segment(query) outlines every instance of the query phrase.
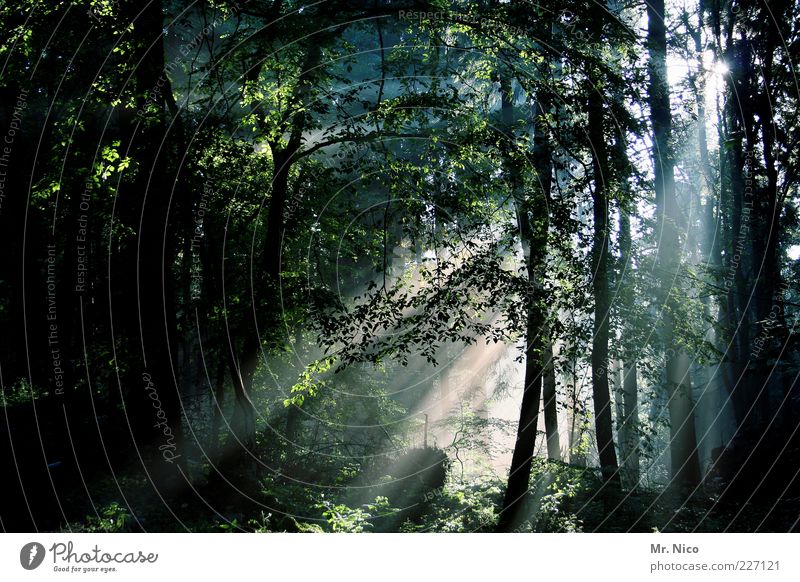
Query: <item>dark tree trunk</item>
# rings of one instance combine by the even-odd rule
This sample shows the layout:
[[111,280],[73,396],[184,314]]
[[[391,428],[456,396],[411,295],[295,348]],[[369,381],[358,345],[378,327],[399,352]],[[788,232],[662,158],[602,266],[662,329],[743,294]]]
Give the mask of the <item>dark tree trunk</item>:
[[609,207],[606,181],[609,173],[608,154],[604,131],[603,97],[590,86],[588,97],[588,133],[592,152],[594,229],[592,253],[592,285],[594,304],[594,315],[591,366],[596,435],[600,464],[604,482],[615,488],[619,487],[618,465],[613,436],[613,427],[609,386],[609,330],[610,304],[608,274],[609,234],[608,219]]
[[[524,507],[528,491],[536,440],[544,369],[542,332],[545,321],[540,297],[541,271],[546,250],[547,224],[540,212],[548,207],[543,201],[526,200],[523,194],[522,181],[514,151],[513,136],[514,105],[511,79],[507,75],[501,83],[503,126],[511,143],[503,144],[510,184],[517,206],[520,236],[526,261],[528,284],[526,303],[527,316],[525,339],[525,371],[524,386],[516,441],[512,457],[508,482],[498,526],[499,531],[510,531],[520,526],[523,521]],[[550,180],[549,152],[540,150],[534,153],[536,177],[543,195],[549,196]],[[543,104],[539,99],[534,127],[542,127]],[[540,145],[547,142],[540,139]]]
[[243,446],[241,453],[252,458],[252,447],[255,443],[255,411],[251,398],[254,376],[262,350],[280,345],[281,307],[280,295],[281,273],[281,257],[285,233],[284,216],[287,202],[290,172],[302,143],[302,137],[308,122],[305,109],[314,77],[319,74],[318,68],[322,55],[320,44],[313,44],[308,51],[290,104],[299,110],[290,117],[291,124],[286,129],[291,136],[285,146],[271,144],[273,159],[273,176],[270,201],[267,213],[267,224],[263,249],[253,260],[253,274],[251,291],[252,317],[245,317],[243,326],[237,335],[243,341],[238,350],[236,340],[230,340],[230,363],[236,401],[236,416],[240,434],[239,441]]
[[753,345],[751,352],[754,362],[753,384],[758,393],[756,400],[756,425],[760,428],[771,422],[776,411],[771,410],[769,385],[774,372],[768,361],[777,355],[771,348],[777,339],[785,337],[786,325],[783,300],[777,295],[782,286],[778,248],[782,205],[778,196],[778,173],[775,155],[775,132],[773,82],[773,68],[778,31],[771,19],[771,13],[767,10],[762,12],[766,25],[762,48],[762,87],[758,94],[756,107],[761,129],[764,170],[767,180],[765,186],[756,194],[754,202],[753,247],[755,282],[754,288],[757,320],[757,338],[764,342],[760,345]]
[[[532,464],[536,443],[542,379],[542,350],[538,340],[543,322],[538,307],[533,301],[529,301],[526,331],[525,381],[516,441],[512,457],[508,482],[498,526],[499,531],[510,531],[520,526],[523,520],[524,503],[528,493]],[[529,277],[533,274],[529,271]]]
[[725,305],[728,341],[726,355],[732,365],[732,376],[730,386],[730,394],[738,427],[744,429],[753,418],[750,411],[754,396],[747,372],[750,344],[750,287],[747,275],[752,272],[752,248],[747,244],[751,218],[750,207],[745,204],[745,188],[746,156],[742,153],[747,133],[743,119],[753,116],[746,112],[751,108],[744,90],[747,57],[740,42],[734,38],[736,17],[731,6],[727,6],[727,15],[723,19],[718,7],[715,11],[716,17],[725,27],[725,46],[721,47],[722,37],[717,37],[718,54],[729,66],[724,106],[722,112],[720,141],[725,144],[721,149],[721,203],[720,214],[729,218],[722,247],[725,253],[723,278],[726,292]]

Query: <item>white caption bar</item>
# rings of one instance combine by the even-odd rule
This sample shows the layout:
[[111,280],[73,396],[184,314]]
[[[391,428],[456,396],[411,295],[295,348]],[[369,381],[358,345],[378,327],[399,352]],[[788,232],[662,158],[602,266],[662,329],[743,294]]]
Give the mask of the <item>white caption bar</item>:
[[259,574],[264,579],[292,579],[336,581],[373,581],[388,575],[390,580],[405,576],[428,580],[493,580],[522,575],[537,578],[608,574],[616,581],[669,580],[727,580],[734,579],[800,580],[798,537],[788,534],[333,534],[0,534],[0,580],[164,580],[177,575],[187,581],[195,576],[204,581],[217,574],[232,577]]

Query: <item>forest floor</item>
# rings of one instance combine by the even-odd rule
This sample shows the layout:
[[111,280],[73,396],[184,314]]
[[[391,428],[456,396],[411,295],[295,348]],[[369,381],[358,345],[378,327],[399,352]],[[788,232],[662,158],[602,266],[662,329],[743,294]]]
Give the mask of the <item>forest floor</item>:
[[[38,419],[17,406],[6,429],[15,435],[15,442],[27,443],[24,449],[10,449],[8,438],[0,438],[0,462],[13,469],[0,504],[0,531],[136,531],[381,532],[494,532],[505,489],[505,477],[492,472],[459,475],[443,450],[432,448],[407,450],[405,458],[417,453],[416,465],[437,470],[396,470],[388,478],[387,467],[397,469],[398,463],[369,468],[355,464],[311,466],[306,462],[291,463],[291,451],[265,449],[260,455],[266,466],[283,467],[282,472],[255,474],[222,467],[223,477],[207,463],[190,463],[191,485],[164,497],[151,483],[142,467],[157,465],[157,460],[141,459],[124,443],[124,426],[111,420],[102,443],[90,436],[97,433],[75,422],[66,438],[59,438],[56,421],[45,422],[46,408],[38,409]],[[535,458],[530,493],[518,532],[779,532],[800,531],[800,491],[794,479],[800,448],[792,444],[783,460],[788,476],[787,481],[769,484],[762,479],[766,469],[751,468],[751,480],[742,483],[738,494],[719,479],[710,479],[689,496],[654,485],[616,492],[604,488],[597,469]],[[303,473],[292,475],[292,465],[302,468]],[[53,443],[71,443],[59,451]]]
[[[86,517],[61,526],[62,531],[140,531],[361,532],[494,532],[504,486],[503,479],[493,476],[464,481],[450,480],[439,489],[418,492],[416,503],[412,499],[401,508],[392,507],[392,500],[379,496],[372,502],[350,505],[353,497],[346,493],[347,488],[322,491],[318,488],[298,485],[283,477],[262,478],[246,497],[232,491],[222,494],[219,483],[209,483],[165,502],[154,497],[144,481],[125,477],[117,482],[109,480],[101,485],[95,496],[95,508],[84,505]],[[665,489],[647,488],[618,492],[605,491],[596,470],[537,459],[525,519],[516,532],[777,532],[799,531],[800,498],[766,499],[762,502],[724,499],[710,486],[699,488],[689,497]],[[127,492],[124,504],[119,498],[120,488]]]

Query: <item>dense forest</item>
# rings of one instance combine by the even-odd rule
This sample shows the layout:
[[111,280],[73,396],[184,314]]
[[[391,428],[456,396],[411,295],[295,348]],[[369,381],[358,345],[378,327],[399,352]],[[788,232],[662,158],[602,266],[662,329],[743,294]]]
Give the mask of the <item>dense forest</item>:
[[0,531],[514,532],[793,531],[800,529],[800,348],[795,326],[800,318],[800,87],[793,64],[800,56],[800,3],[795,0],[314,0],[60,0],[6,0],[0,10],[0,462],[4,470]]

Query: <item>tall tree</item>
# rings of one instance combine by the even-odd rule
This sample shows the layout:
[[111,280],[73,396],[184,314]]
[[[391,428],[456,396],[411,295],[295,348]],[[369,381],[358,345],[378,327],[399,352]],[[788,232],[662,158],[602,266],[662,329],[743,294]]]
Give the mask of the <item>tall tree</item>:
[[[593,215],[592,263],[592,290],[594,306],[591,370],[597,444],[603,480],[615,489],[619,487],[618,463],[614,442],[609,380],[610,371],[609,350],[610,307],[609,278],[610,231],[609,224],[609,191],[611,172],[605,128],[606,122],[605,104],[607,84],[604,80],[599,63],[590,61],[588,65],[586,99],[588,141],[591,154]],[[599,7],[591,24],[591,38],[599,47],[603,38],[603,24],[606,12]]]
[[678,226],[680,222],[679,210],[675,194],[674,159],[672,149],[672,116],[667,78],[667,50],[665,8],[663,0],[647,2],[649,69],[648,101],[653,134],[653,157],[658,247],[656,262],[660,277],[661,335],[666,348],[665,373],[670,421],[670,451],[673,484],[679,488],[697,485],[701,477],[698,457],[688,356],[676,334],[674,317],[676,312],[677,286],[681,262]]
[[552,343],[548,343],[545,348],[544,354],[545,360],[545,368],[543,380],[543,405],[548,458],[552,460],[561,461],[561,456],[559,430],[557,390],[557,386]]
[[[640,467],[639,434],[638,369],[635,352],[631,345],[634,340],[629,326],[625,325],[621,339],[624,349],[621,395],[622,399],[622,418],[620,424],[620,450],[623,484],[629,487],[635,487],[640,481]],[[630,216],[621,202],[619,212],[619,234],[620,262],[624,273],[632,269]],[[626,314],[634,313],[634,296],[631,289],[623,289],[621,293],[621,307]],[[632,278],[621,276],[620,284]]]
[[[511,77],[506,72],[501,79],[501,107],[503,126],[509,143],[500,146],[506,150],[505,156],[510,185],[517,207],[518,221],[527,277],[527,287],[525,299],[526,322],[525,331],[525,367],[523,393],[516,439],[510,468],[509,477],[498,527],[503,532],[519,527],[528,492],[532,464],[535,448],[545,363],[543,334],[545,319],[541,298],[542,269],[546,252],[547,222],[546,214],[542,217],[542,209],[547,207],[545,199],[534,200],[525,195],[525,187],[519,166],[520,158],[514,135],[514,118],[513,87]],[[536,179],[542,196],[548,196],[550,185],[549,155],[537,129],[540,150],[534,153],[534,159],[539,160]],[[543,117],[545,110],[540,101],[536,108],[535,128],[545,127]]]

